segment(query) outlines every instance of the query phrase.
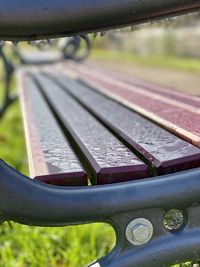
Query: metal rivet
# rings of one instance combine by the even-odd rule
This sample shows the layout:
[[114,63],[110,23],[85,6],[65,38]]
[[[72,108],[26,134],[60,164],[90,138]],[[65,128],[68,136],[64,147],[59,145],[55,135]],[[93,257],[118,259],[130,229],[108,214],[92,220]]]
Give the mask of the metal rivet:
[[129,224],[126,229],[126,237],[128,241],[132,244],[136,246],[143,245],[149,242],[151,239],[153,235],[153,226],[151,222],[146,219],[142,218],[138,218],[129,223]]

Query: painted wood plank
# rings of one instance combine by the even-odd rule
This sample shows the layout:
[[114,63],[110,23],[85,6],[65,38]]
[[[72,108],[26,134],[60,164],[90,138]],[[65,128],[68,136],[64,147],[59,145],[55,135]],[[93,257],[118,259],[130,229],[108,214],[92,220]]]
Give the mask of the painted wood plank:
[[123,82],[114,80],[113,78],[105,75],[100,75],[94,72],[89,72],[80,67],[81,68],[69,67],[75,72],[79,79],[94,87],[108,96],[126,105],[135,111],[141,114],[149,119],[154,121],[158,124],[177,135],[186,140],[200,147],[200,115],[196,108],[195,111],[191,106],[189,107],[182,104],[173,103],[173,99],[166,100],[158,95],[154,95],[150,92],[145,92],[141,88],[133,86]]
[[190,112],[196,113],[200,115],[200,99],[187,95],[176,92],[177,91],[168,90],[152,84],[148,84],[147,82],[141,81],[138,80],[138,85],[136,79],[132,78],[132,79],[127,76],[120,74],[116,74],[112,71],[105,69],[105,70],[98,68],[99,69],[93,68],[89,68],[85,65],[71,64],[71,68],[78,68],[78,70],[86,72],[92,75],[96,75],[97,77],[102,79],[107,82],[117,86],[121,86],[122,88],[126,87],[127,90],[135,91],[139,94],[143,96],[149,97],[155,100],[181,108]]
[[167,98],[175,100],[180,102],[181,103],[185,103],[186,105],[190,105],[190,109],[195,107],[199,109],[200,107],[200,97],[194,96],[175,90],[174,89],[165,87],[161,85],[157,84],[131,76],[115,71],[105,67],[97,66],[96,65],[87,63],[80,66],[88,69],[86,70],[89,71],[94,71],[98,72],[99,75],[105,74],[110,76],[117,80],[119,80],[127,83],[133,86],[135,86],[139,87],[143,89],[147,89],[148,92],[150,92],[164,96]]
[[84,108],[70,96],[59,86],[46,77],[37,73],[32,76],[37,80],[38,84],[45,95],[48,101],[57,115],[66,131],[66,132],[74,146],[75,149],[86,169],[93,184],[101,184],[119,182],[147,177],[149,174],[147,165],[142,162],[139,158],[122,143]]
[[86,174],[63,134],[53,115],[44,99],[32,79],[27,74],[21,73],[18,76],[20,91],[20,97],[23,114],[23,118],[25,129],[27,147],[29,163],[30,175],[33,178],[46,183],[56,185],[87,185],[87,178]]
[[108,127],[111,129],[127,143],[141,154],[145,156],[147,160],[157,168],[157,174],[163,174],[188,169],[200,166],[200,149],[187,142],[186,142],[160,127],[127,108],[92,89],[85,85],[81,84],[60,72],[52,72],[50,71],[45,74],[50,77],[71,95],[104,123]]

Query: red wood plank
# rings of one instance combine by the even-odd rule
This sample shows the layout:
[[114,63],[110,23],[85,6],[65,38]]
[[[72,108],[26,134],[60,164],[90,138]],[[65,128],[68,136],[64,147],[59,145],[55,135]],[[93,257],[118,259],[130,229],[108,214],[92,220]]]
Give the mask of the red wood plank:
[[137,151],[151,164],[156,168],[157,174],[161,174],[170,173],[182,170],[193,168],[200,166],[200,149],[185,141],[179,138],[138,114],[103,95],[85,85],[81,84],[65,75],[59,72],[49,70],[45,74],[72,96],[80,103],[84,106],[110,129],[126,143]]
[[56,185],[87,185],[87,178],[86,174],[72,150],[69,144],[63,134],[59,126],[55,120],[52,113],[37,87],[32,80],[27,74],[19,73],[18,77],[20,90],[20,97],[23,114],[23,118],[25,129],[27,147],[29,163],[30,175],[33,178],[46,183]]
[[[166,89],[164,94],[163,92],[162,94],[162,89],[160,87],[160,90],[156,90],[156,85],[154,89],[154,87],[150,85],[148,85],[150,86],[145,88],[143,82],[141,82],[142,86],[138,86],[138,85],[130,82],[126,77],[124,79],[124,75],[113,75],[112,71],[103,70],[98,68],[98,70],[94,68],[89,68],[84,65],[71,64],[72,68],[75,66],[78,70],[82,71],[86,71],[88,73],[96,75],[106,81],[114,85],[119,85],[123,87],[125,86],[127,90],[133,90],[131,91],[137,90],[137,93],[148,97],[151,97],[152,99],[161,101],[167,104],[174,105],[175,107],[179,107],[189,111],[192,111],[194,113],[200,114],[200,99],[193,97],[187,96],[184,94],[180,94],[175,92],[175,89],[173,93]],[[147,84],[149,83],[144,83]]]
[[81,67],[86,67],[89,72],[94,70],[99,73],[99,75],[105,74],[110,76],[117,80],[119,80],[127,83],[131,85],[139,87],[145,89],[149,92],[150,92],[164,96],[171,99],[176,100],[183,103],[191,105],[193,109],[193,107],[200,108],[200,98],[198,97],[192,96],[185,93],[180,92],[173,89],[169,88],[150,82],[130,76],[126,75],[127,74],[122,74],[116,71],[106,68],[97,66],[93,64],[85,64]]
[[86,169],[93,184],[100,184],[120,182],[125,181],[148,177],[149,173],[147,165],[140,160],[137,156],[120,141],[89,112],[85,109],[63,90],[60,86],[56,84],[50,79],[38,73],[33,75],[34,76],[49,102],[65,128],[72,143]]
[[94,71],[89,72],[84,68],[75,66],[69,66],[78,76],[80,78],[105,94],[123,103],[144,116],[150,119],[163,126],[163,127],[180,136],[186,140],[200,147],[200,120],[199,109],[193,109],[192,107],[176,101],[174,104],[173,99],[167,99],[162,96],[153,94],[144,90],[140,88],[114,79],[108,75],[103,75]]

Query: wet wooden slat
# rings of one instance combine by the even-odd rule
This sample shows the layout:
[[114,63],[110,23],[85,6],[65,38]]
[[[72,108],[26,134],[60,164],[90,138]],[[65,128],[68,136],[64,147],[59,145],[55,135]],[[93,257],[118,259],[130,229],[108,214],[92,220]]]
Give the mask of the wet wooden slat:
[[54,64],[57,62],[61,62],[63,58],[61,54],[56,53],[52,51],[50,52],[42,51],[34,53],[35,52],[30,53],[30,51],[27,53],[20,54],[20,52],[18,52],[19,54],[19,56],[22,62],[23,63],[27,65],[39,65],[50,64]]
[[107,75],[99,75],[93,72],[89,72],[81,68],[72,68],[76,73],[80,79],[81,79],[105,94],[106,95],[126,105],[135,111],[152,120],[159,124],[163,127],[184,139],[200,147],[200,115],[198,111],[200,109],[197,110],[182,104],[181,105],[173,103],[173,98],[170,104],[170,99],[166,100],[159,96],[152,95],[150,91],[148,94],[138,87],[131,86],[123,82],[117,81],[113,79]]
[[139,87],[140,88],[147,89],[148,92],[150,92],[164,96],[172,100],[172,99],[186,104],[191,106],[189,108],[193,107],[200,108],[200,98],[198,97],[192,96],[182,92],[177,91],[173,89],[169,88],[150,82],[120,73],[116,71],[108,69],[108,68],[97,66],[93,64],[85,64],[80,67],[82,68],[86,68],[88,72],[93,71],[98,72],[99,75],[105,74],[108,75],[116,80],[119,80],[127,83],[133,86]]
[[75,81],[63,74],[54,72],[47,73],[45,74],[53,78],[55,82],[61,86],[70,94],[91,111],[96,116],[126,142],[137,150],[143,155],[156,167],[159,174],[174,172],[179,170],[183,170],[200,166],[200,149],[197,148],[189,143],[184,141],[153,123],[118,103],[91,89],[86,86]]
[[136,92],[140,95],[152,98],[153,99],[173,106],[178,107],[183,109],[200,115],[200,98],[191,96],[185,94],[156,85],[131,77],[120,74],[118,74],[113,71],[105,69],[98,67],[89,68],[85,65],[71,64],[70,66],[79,70],[90,74],[102,79],[106,82],[115,86],[121,86],[121,87],[131,91]]
[[20,97],[23,114],[28,154],[30,174],[31,177],[43,182],[55,185],[87,185],[87,178],[86,174],[68,143],[48,106],[32,79],[25,74],[20,73],[18,77],[20,85]]
[[101,184],[119,182],[147,177],[149,175],[147,166],[111,133],[86,110],[63,90],[49,79],[39,74],[33,74],[34,78],[37,80],[38,84],[55,112],[61,121],[76,151],[89,174],[90,177],[93,184]]

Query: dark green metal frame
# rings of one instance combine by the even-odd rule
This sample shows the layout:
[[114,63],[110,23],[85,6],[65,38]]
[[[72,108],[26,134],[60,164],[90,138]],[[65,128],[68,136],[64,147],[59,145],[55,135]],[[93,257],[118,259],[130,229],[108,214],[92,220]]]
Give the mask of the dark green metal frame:
[[[0,218],[1,222],[10,220],[24,224],[42,226],[59,226],[99,222],[109,223],[115,229],[117,240],[116,245],[112,252],[90,266],[97,267],[155,267],[168,266],[175,263],[198,258],[200,254],[200,169],[197,169],[159,177],[112,185],[76,188],[51,186],[30,179],[24,176],[1,161],[0,166]],[[56,0],[36,0],[31,2],[26,0],[10,0],[6,1],[0,0],[0,38],[12,40],[36,39],[61,36],[110,29],[132,24],[136,24],[165,17],[196,11],[200,9],[200,0],[123,0],[104,0],[100,1],[94,0]],[[133,220],[140,217],[148,219],[154,226],[154,235],[150,242],[141,246],[133,246],[127,241],[125,233],[127,225]],[[163,225],[163,217],[166,211],[174,208],[183,210],[185,215],[185,224],[177,231],[167,231]],[[6,61],[1,47],[0,53],[8,74],[7,81],[9,81],[13,71],[11,65]],[[9,89],[6,89],[5,107],[10,101]]]
[[[109,255],[99,260],[99,266],[104,267],[154,267],[169,266],[175,263],[193,259],[197,259],[200,254],[200,223],[199,219],[200,213],[200,168],[196,169],[169,175],[130,182],[104,186],[82,187],[77,188],[52,186],[41,183],[24,176],[17,172],[2,161],[0,163],[0,218],[1,222],[9,220],[23,224],[41,226],[59,226],[90,223],[97,222],[105,222],[110,224],[114,229],[116,233],[117,241],[115,248]],[[140,217],[148,219],[153,224],[154,230],[154,234],[152,239],[148,244],[136,247],[130,244],[126,239],[125,231],[128,224],[134,219]],[[166,211],[174,208],[181,209],[185,212],[185,225],[175,232],[167,231],[163,225],[163,217]]]
[[142,23],[148,21],[180,14],[188,13],[200,9],[200,0],[164,0],[160,1],[156,0],[100,0],[102,1],[94,0],[40,0],[29,1],[25,0],[7,0],[9,1],[0,0],[0,37],[7,40],[38,39],[59,36],[74,35],[85,32],[99,31],[112,28],[116,28],[127,25]]
[[2,87],[3,93],[3,97],[2,102],[0,106],[0,119],[3,117],[7,109],[17,98],[17,96],[15,92],[11,92],[11,83],[14,72],[14,68],[13,64],[9,61],[4,52],[4,47],[2,46],[0,46],[0,60],[2,60],[4,71],[3,69],[2,78],[2,83],[3,89]]

